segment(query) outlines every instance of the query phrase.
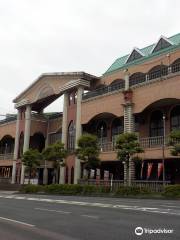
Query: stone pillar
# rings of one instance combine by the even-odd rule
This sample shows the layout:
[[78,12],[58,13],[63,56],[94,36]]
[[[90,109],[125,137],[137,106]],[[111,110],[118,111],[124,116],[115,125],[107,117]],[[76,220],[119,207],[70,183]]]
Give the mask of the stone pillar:
[[[67,117],[68,101],[68,93],[65,92],[64,95],[63,111],[62,128],[62,143],[64,143],[65,150],[67,147],[67,126],[68,128]],[[65,182],[65,167],[61,166],[60,165],[59,176],[59,184],[64,184]]]
[[16,131],[15,142],[14,151],[13,162],[12,177],[12,184],[15,184],[16,182],[16,165],[18,157],[19,148],[19,144],[20,130],[20,125],[21,111],[18,109],[16,124]]
[[[82,135],[81,117],[81,105],[82,97],[84,89],[83,87],[79,87],[77,93],[77,102],[76,119],[76,141],[75,145],[77,149],[77,145],[79,137]],[[74,177],[74,184],[77,184],[78,182],[79,177],[80,179],[80,161],[76,156],[75,160]]]
[[62,127],[62,144],[63,142],[66,149],[67,147],[67,126],[68,128],[67,124],[68,125],[67,121],[67,117],[68,101],[68,93],[64,93],[64,97],[63,112]]
[[[48,173],[47,164],[47,160],[44,160],[44,164],[43,175],[43,183],[45,186],[48,182]],[[45,148],[47,148],[49,144],[49,119],[48,117],[47,124],[47,132],[46,137]]]
[[[25,125],[24,138],[23,153],[27,151],[29,148],[30,137],[31,123],[31,106],[29,105],[26,106],[25,119]],[[24,182],[24,175],[25,171],[25,167],[22,163],[21,174],[21,184],[25,183]]]
[[133,104],[131,103],[127,103],[125,104],[124,105],[124,132],[133,132],[134,130],[134,123],[133,108]]

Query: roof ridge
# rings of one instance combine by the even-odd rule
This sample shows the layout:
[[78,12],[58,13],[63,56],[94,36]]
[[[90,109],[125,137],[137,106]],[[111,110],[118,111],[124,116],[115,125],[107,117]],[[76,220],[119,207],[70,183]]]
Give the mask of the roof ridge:
[[[103,75],[107,73],[112,72],[126,65],[126,64],[125,60],[124,62],[122,61],[126,59],[130,56],[131,52],[127,54],[117,58],[116,59],[105,72]],[[135,47],[138,48],[145,56],[142,58],[144,59],[144,57],[148,57],[151,55],[153,56],[151,52],[151,51],[153,47],[157,42],[154,43],[149,45],[145,47],[141,48]],[[175,34],[169,37],[166,38],[174,43],[171,47],[175,45],[176,46],[178,46],[180,43],[180,39],[178,40],[179,41],[175,41],[174,37],[178,37],[180,38],[180,34],[180,33],[176,33],[178,34]],[[113,65],[115,65],[114,68],[113,70]],[[118,65],[120,66],[115,66]],[[118,63],[119,61],[119,65]]]

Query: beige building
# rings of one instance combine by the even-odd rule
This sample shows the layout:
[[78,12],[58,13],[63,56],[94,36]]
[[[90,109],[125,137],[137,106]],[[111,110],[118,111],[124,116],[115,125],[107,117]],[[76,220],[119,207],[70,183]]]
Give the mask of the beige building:
[[[0,150],[0,173],[1,179],[12,177],[12,182],[24,182],[24,166],[21,165],[20,158],[22,152],[26,151],[29,147],[37,148],[41,151],[47,145],[61,139],[70,153],[66,160],[66,167],[62,168],[59,178],[61,183],[76,183],[82,177],[81,164],[80,160],[75,156],[74,151],[77,145],[77,140],[83,132],[87,132],[92,133],[98,136],[101,150],[100,157],[102,162],[101,167],[101,178],[103,178],[104,170],[108,170],[112,174],[114,179],[123,179],[125,166],[117,160],[114,144],[116,136],[123,132],[135,132],[138,134],[140,143],[145,151],[141,154],[142,160],[142,165],[133,165],[132,175],[133,179],[156,180],[154,181],[162,180],[162,148],[165,137],[167,142],[168,136],[173,129],[180,129],[180,33],[168,38],[161,36],[157,42],[142,49],[134,48],[128,55],[118,58],[102,76],[98,77],[82,72],[69,72],[43,74],[22,93],[14,99],[15,106],[18,112],[16,121],[16,116],[10,116],[4,121],[0,122],[0,137],[1,141]],[[173,182],[180,182],[180,163],[179,159],[171,156],[169,146],[165,145],[165,179]],[[63,94],[64,100],[63,113],[43,114],[43,109]],[[52,175],[53,169],[49,162],[46,167],[43,163],[39,170],[39,183],[52,182]]]

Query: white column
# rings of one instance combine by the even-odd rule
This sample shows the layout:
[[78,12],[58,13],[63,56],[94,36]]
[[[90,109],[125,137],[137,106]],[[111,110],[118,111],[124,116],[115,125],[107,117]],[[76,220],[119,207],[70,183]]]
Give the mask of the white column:
[[[29,105],[26,106],[25,119],[25,125],[24,138],[23,153],[27,151],[29,148],[30,137],[31,123],[31,106]],[[25,183],[24,182],[24,175],[25,171],[25,167],[22,163],[21,176],[21,184]]]
[[125,91],[129,90],[129,74],[127,70],[125,73],[124,79],[125,81]]
[[[68,126],[67,121],[67,117],[68,101],[68,93],[64,93],[64,97],[63,112],[62,127],[62,143],[64,143],[64,147],[67,148],[67,124]],[[65,167],[60,166],[59,179],[59,184],[64,184],[65,182]]]
[[[48,182],[48,173],[47,164],[47,160],[44,161],[43,177],[43,183],[45,186]],[[49,121],[50,121],[48,117],[47,122],[47,132],[46,137],[45,148],[47,148],[49,144]]]
[[67,147],[67,116],[68,100],[68,93],[64,93],[64,97],[63,112],[62,127],[62,144],[63,142],[66,149]]
[[16,165],[18,157],[19,145],[20,129],[20,125],[21,111],[18,109],[16,124],[16,131],[15,142],[14,151],[13,162],[12,177],[12,184],[15,184],[16,182]]
[[[78,145],[78,140],[79,138],[82,134],[81,117],[81,105],[82,97],[84,89],[83,87],[79,87],[77,93],[77,102],[76,119],[76,149]],[[75,160],[74,177],[74,184],[77,184],[78,182],[79,177],[80,179],[80,161],[76,156]]]

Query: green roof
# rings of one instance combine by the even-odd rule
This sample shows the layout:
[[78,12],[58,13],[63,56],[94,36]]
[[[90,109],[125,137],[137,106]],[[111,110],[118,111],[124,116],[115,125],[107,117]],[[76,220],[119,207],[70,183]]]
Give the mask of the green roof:
[[179,33],[175,35],[168,38],[167,39],[174,44],[168,47],[153,53],[152,52],[151,54],[152,50],[157,43],[150,45],[141,49],[138,49],[145,55],[141,58],[128,63],[126,63],[127,58],[131,55],[129,54],[128,54],[117,59],[115,61],[108,69],[104,74],[105,75],[115,71],[124,68],[128,68],[126,67],[134,65],[139,64],[149,59],[159,55],[163,53],[165,53],[180,47],[180,33]]

